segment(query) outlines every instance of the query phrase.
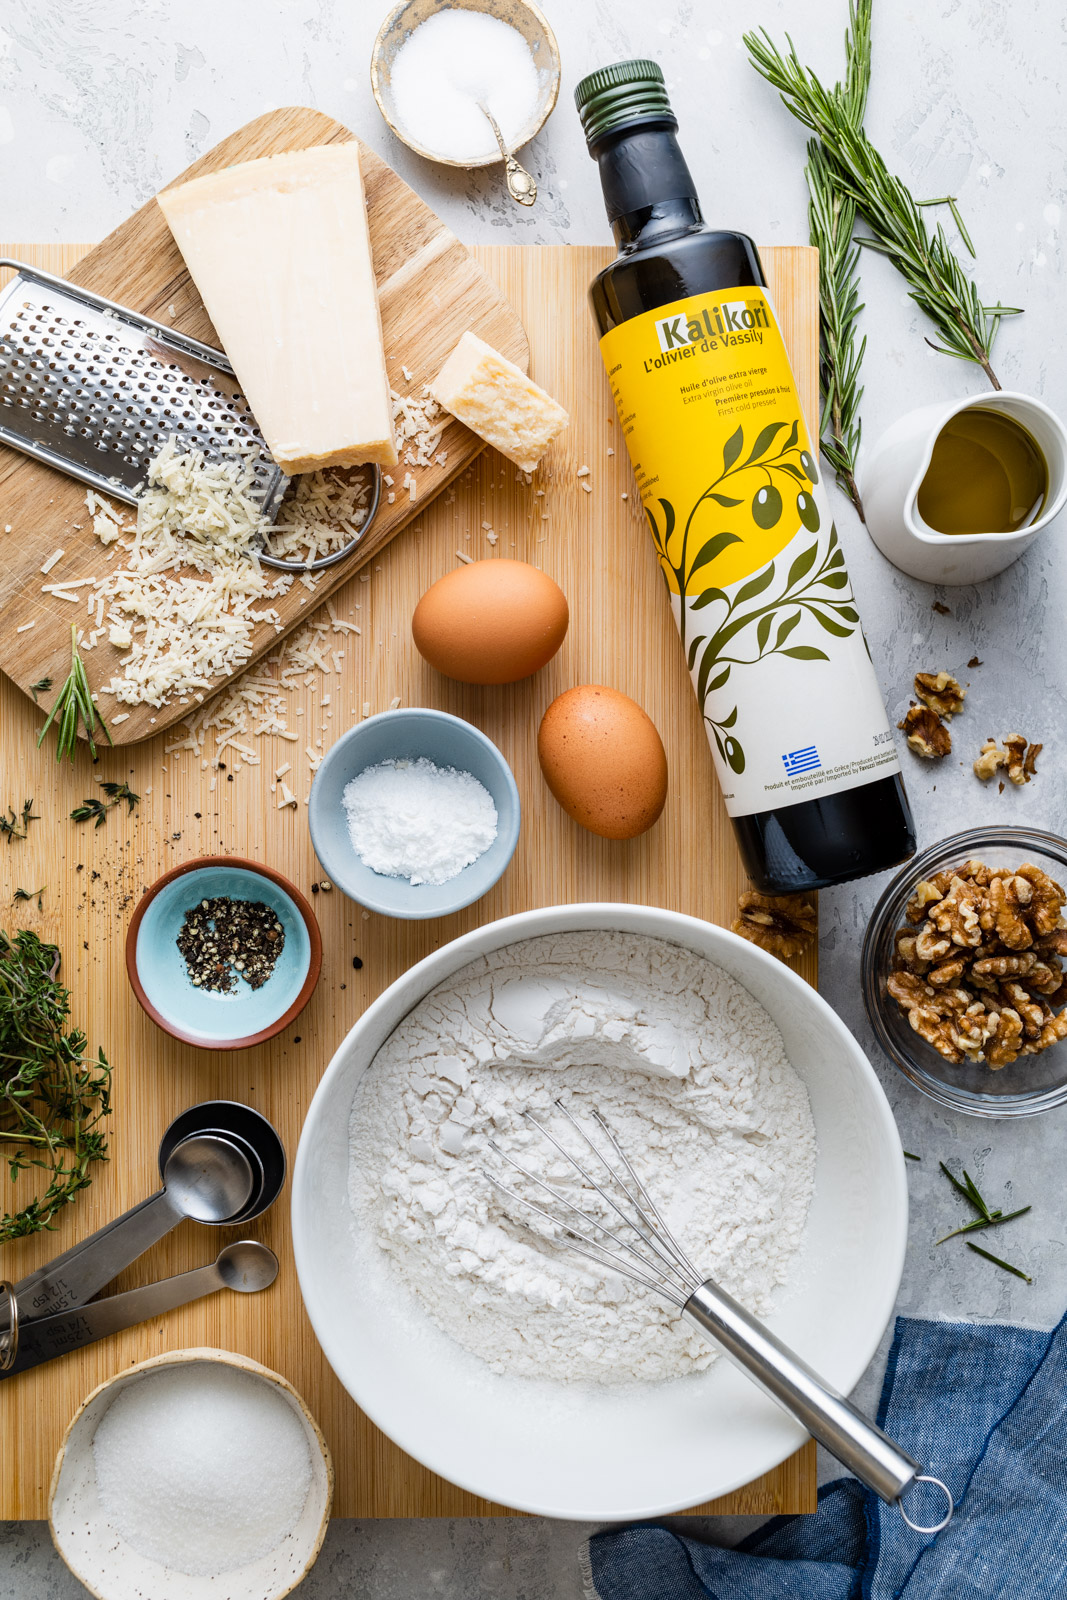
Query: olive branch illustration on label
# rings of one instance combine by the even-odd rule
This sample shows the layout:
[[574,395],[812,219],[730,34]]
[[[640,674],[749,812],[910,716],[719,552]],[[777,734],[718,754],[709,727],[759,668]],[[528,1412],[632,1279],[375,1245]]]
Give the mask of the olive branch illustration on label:
[[[756,528],[765,531],[779,524],[785,512],[784,491],[793,497],[800,526],[817,535],[821,526],[819,510],[807,487],[818,482],[818,470],[809,451],[799,444],[799,420],[794,420],[783,445],[776,442],[786,422],[767,423],[742,461],[745,433],[740,425],[723,446],[723,471],[696,499],[682,528],[677,563],[672,559],[671,544],[677,541],[677,517],[671,501],[659,499],[664,524],[660,528],[650,507],[645,507],[668,591],[679,596],[679,627],[700,709],[724,761],[738,775],[745,770],[745,752],[735,731],[738,706],[719,719],[708,713],[708,698],[727,684],[734,667],[748,667],[777,654],[799,661],[829,661],[828,655],[814,644],[797,642],[793,636],[807,614],[825,633],[842,639],[851,635],[860,623],[835,526],[831,525],[822,558],[818,537],[794,557],[782,588],[755,607],[750,606],[775,586],[777,571],[774,559],[732,593],[710,584],[690,599],[695,575],[705,572],[730,545],[741,542],[743,535],[725,530],[715,533],[689,555],[697,511],[708,501],[732,513],[746,501],[721,491],[724,484],[740,489],[742,477],[759,472],[762,482],[752,493],[747,512]],[[717,601],[726,607],[713,632],[688,637],[690,617]],[[730,648],[748,653],[726,654]]]

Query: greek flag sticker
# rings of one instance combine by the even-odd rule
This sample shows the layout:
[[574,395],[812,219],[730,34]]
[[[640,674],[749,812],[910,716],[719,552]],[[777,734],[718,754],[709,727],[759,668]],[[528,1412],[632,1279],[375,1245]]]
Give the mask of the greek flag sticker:
[[820,768],[821,762],[816,746],[811,746],[782,755],[782,760],[787,776],[791,776],[816,770]]

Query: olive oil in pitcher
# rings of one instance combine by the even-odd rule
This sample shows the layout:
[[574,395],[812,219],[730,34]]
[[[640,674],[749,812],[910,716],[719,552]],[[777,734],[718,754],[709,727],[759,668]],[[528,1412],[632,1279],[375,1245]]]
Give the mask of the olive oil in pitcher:
[[1006,412],[975,405],[955,414],[939,432],[917,496],[917,511],[929,528],[946,535],[973,535],[1016,532],[1031,525],[1042,513],[1048,492],[1049,476],[1045,458],[1031,433]]
[[597,162],[619,257],[599,274],[589,291],[601,349],[720,782],[746,868],[758,887],[770,893],[815,888],[889,868],[915,852],[915,835],[894,744],[817,465],[817,438],[809,434],[758,255],[747,236],[705,225],[659,67],[650,60],[618,62],[586,77],[575,95],[590,153]]

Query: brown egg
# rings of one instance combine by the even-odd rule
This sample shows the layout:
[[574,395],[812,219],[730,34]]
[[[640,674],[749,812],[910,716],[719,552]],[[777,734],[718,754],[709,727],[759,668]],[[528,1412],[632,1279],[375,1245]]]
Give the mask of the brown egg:
[[649,829],[661,814],[667,794],[668,772],[664,749],[655,725],[639,705],[621,692],[598,684],[572,688],[553,701],[543,716],[538,737],[538,755],[545,780],[560,805],[577,822],[597,835],[618,839],[635,837]]
[[460,566],[435,582],[420,599],[413,615],[412,630],[416,647],[429,664],[450,678],[473,684],[504,684],[522,679],[541,669],[559,649],[567,630],[570,615],[565,595],[552,579],[529,563],[509,559],[487,559]]

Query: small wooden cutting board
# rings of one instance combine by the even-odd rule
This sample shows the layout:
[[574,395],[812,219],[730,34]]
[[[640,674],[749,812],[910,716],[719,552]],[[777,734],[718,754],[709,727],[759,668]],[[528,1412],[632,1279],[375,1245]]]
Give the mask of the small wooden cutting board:
[[[529,363],[529,345],[517,314],[488,275],[440,218],[368,146],[360,145],[389,376],[395,392],[419,398],[465,330],[473,330],[525,370]],[[0,529],[12,529],[0,535],[0,667],[25,691],[45,676],[62,685],[70,669],[70,626],[86,621],[85,602],[75,605],[42,591],[42,584],[111,573],[106,548],[95,538],[82,484],[0,444]],[[75,267],[70,280],[217,348],[220,344],[157,203],[152,199],[97,246]],[[482,450],[481,440],[450,418],[438,449],[444,459],[424,468],[402,463],[393,473],[395,502],[383,501],[368,534],[349,559],[316,575],[313,594],[299,581],[275,602],[284,633],[369,560]],[[267,113],[218,144],[174,182],[274,153],[353,139],[344,125],[312,109],[293,107]],[[195,702],[125,707],[102,693],[99,704],[115,744],[132,744],[196,711]],[[95,691],[122,671],[122,654],[102,637],[84,663]],[[280,641],[273,625],[264,622],[253,632],[251,664]],[[400,487],[409,470],[416,478],[417,499]],[[58,548],[65,553],[45,577],[40,568]],[[128,719],[111,727],[115,712],[128,712]]]

